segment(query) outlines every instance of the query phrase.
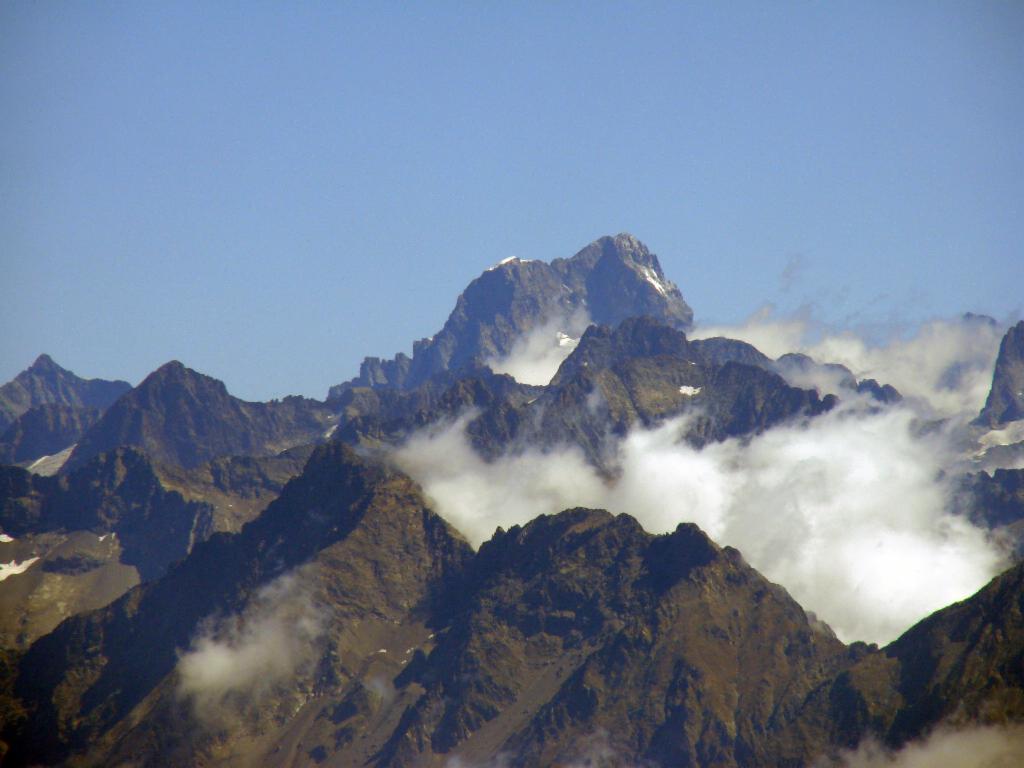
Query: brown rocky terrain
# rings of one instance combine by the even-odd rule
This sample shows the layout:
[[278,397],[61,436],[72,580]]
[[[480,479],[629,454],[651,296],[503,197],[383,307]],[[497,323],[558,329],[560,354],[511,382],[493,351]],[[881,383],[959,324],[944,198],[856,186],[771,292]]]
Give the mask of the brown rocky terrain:
[[931,616],[885,648],[843,644],[731,548],[720,548],[692,524],[660,537],[647,534],[630,516],[577,508],[498,533],[475,553],[427,507],[413,482],[387,466],[337,443],[321,447],[269,508],[237,534],[216,534],[155,582],[137,587],[108,607],[69,619],[22,654],[7,655],[0,708],[8,751],[4,764],[143,765],[446,766],[500,758],[506,765],[553,766],[601,753],[606,764],[803,766],[872,735],[895,747],[940,723],[1019,722],[1024,716],[1024,570],[1013,568],[972,598]]

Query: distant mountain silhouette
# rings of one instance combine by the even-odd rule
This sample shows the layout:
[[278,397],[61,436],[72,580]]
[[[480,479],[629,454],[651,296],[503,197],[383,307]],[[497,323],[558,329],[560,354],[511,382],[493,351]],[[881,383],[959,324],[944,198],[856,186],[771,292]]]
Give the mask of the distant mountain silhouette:
[[114,404],[95,425],[84,433],[64,469],[74,469],[95,456],[122,446],[133,446],[141,449],[157,462],[194,467],[219,455],[271,455],[302,444],[316,441],[330,425],[329,411],[322,403],[297,396],[267,403],[247,402],[231,396],[222,382],[194,371],[175,360],[162,366]]
[[123,381],[110,381],[99,379],[83,379],[58,365],[47,354],[41,354],[31,366],[9,382],[0,387],[0,434],[17,418],[34,406],[52,404],[105,410],[120,396],[130,389],[131,385]]

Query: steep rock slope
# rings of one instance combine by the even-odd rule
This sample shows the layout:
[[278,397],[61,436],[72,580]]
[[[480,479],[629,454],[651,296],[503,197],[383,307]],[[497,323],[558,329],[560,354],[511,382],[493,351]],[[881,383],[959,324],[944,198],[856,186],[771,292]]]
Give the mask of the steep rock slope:
[[152,578],[162,572],[169,563],[186,555],[197,528],[202,528],[211,511],[208,505],[186,501],[180,494],[166,491],[147,457],[134,449],[119,449],[98,456],[69,475],[61,477],[39,477],[14,467],[0,467],[3,480],[0,515],[0,528],[18,538],[28,534],[63,531],[91,531],[98,535],[113,532],[122,543],[124,563],[138,567],[144,577]]
[[[631,517],[590,510],[572,510],[499,533],[481,549],[467,578],[463,600],[452,608],[453,621],[431,654],[412,663],[399,684],[423,686],[424,692],[381,752],[379,765],[442,765],[441,755],[472,762],[501,754],[509,765],[556,765],[582,760],[596,734],[607,734],[605,747],[619,764],[647,760],[665,766],[770,764],[772,729],[798,707],[804,697],[848,661],[847,649],[834,637],[814,631],[800,606],[745,564],[737,551],[717,547],[694,525],[681,525],[674,533],[658,537],[645,533]],[[794,742],[791,751],[805,759],[815,753],[814,744]],[[336,765],[358,765],[360,756],[348,753]]]
[[[599,758],[607,763],[661,766],[805,766],[874,735],[895,747],[937,725],[1024,721],[1024,565],[1007,572],[973,597],[929,617],[883,650],[857,643],[847,648],[730,548],[720,548],[689,523],[662,537],[648,534],[630,516],[577,508],[498,533],[474,555],[425,505],[409,480],[338,443],[318,448],[305,470],[260,517],[235,536],[217,535],[157,582],[139,587],[108,608],[68,620],[24,654],[0,664],[0,717],[11,767],[34,763],[167,765],[446,766],[492,760],[511,766],[553,766]],[[282,671],[246,643],[303,634],[305,604],[320,627],[301,664]],[[304,590],[285,595],[299,619],[267,634],[253,609],[282,578],[301,581]],[[188,675],[188,658],[212,646],[229,676],[208,665],[199,681]],[[213,710],[200,707],[203,679],[224,687]],[[240,660],[254,655],[263,686],[240,687],[251,673]]]
[[984,407],[979,416],[978,422],[993,429],[1010,422],[1024,419],[1024,321],[1021,321],[1007,331],[1002,340],[994,370],[992,385]]
[[487,368],[474,368],[433,377],[415,389],[404,391],[388,388],[357,387],[346,390],[334,403],[339,410],[338,416],[339,426],[333,437],[353,444],[366,443],[399,444],[417,429],[445,420],[452,419],[474,408],[489,413],[510,408],[522,408],[541,394],[545,388],[521,384],[506,374],[496,374]]
[[101,413],[100,409],[84,406],[73,406],[51,403],[32,407],[14,420],[0,436],[0,463],[11,464],[33,462],[43,457],[55,455],[76,443],[84,433],[99,420]]
[[29,368],[19,374],[16,378],[0,387],[0,431],[4,430],[19,416],[35,406],[48,404],[93,408],[103,411],[120,396],[130,389],[131,385],[123,381],[110,381],[99,379],[83,379],[58,365],[47,354],[39,356]]
[[436,374],[474,366],[509,353],[517,341],[534,329],[551,322],[569,323],[576,315],[594,322],[615,325],[627,317],[651,315],[674,327],[687,328],[692,321],[692,312],[675,285],[666,279],[656,256],[632,235],[623,234],[594,241],[570,259],[557,259],[550,263],[509,259],[483,273],[466,288],[444,326],[434,337],[416,342],[412,358],[401,353],[391,360],[366,358],[357,378],[331,388],[329,399],[336,399],[352,386],[414,388]]
[[166,364],[150,375],[138,386],[118,400],[82,437],[65,466],[64,471],[74,469],[98,454],[124,446],[138,447],[159,463],[194,467],[219,455],[268,455],[318,440],[331,423],[329,410],[324,404],[301,397],[291,397],[267,403],[247,402],[231,396],[222,382],[194,371],[175,361]]

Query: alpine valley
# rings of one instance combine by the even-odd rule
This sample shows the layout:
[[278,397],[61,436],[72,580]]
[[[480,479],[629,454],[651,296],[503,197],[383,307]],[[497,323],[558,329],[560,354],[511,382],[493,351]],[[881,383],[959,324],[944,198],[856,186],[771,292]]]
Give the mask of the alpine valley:
[[506,259],[469,283],[441,330],[391,358],[366,357],[356,376],[331,387],[324,402],[296,396],[263,403],[233,398],[223,383],[171,360],[137,384],[77,377],[44,354],[0,391],[0,763],[4,766],[289,766],[489,768],[520,766],[883,766],[912,753],[929,765],[1024,765],[1024,328],[969,314],[872,347],[847,334],[797,334],[768,319],[758,327],[704,329],[653,253],[633,236],[620,233],[553,262]]

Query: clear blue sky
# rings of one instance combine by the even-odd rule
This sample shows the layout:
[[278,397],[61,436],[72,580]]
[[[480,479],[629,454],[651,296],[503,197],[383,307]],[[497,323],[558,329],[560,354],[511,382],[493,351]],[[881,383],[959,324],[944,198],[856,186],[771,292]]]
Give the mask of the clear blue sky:
[[703,322],[739,320],[768,300],[787,310],[811,301],[830,323],[908,321],[972,310],[1006,317],[1024,305],[1024,2],[894,3],[481,3],[98,3],[3,2],[0,12],[0,379],[6,381],[44,350],[80,375],[138,379],[172,357],[226,381],[231,391],[252,400],[297,393],[323,397],[329,385],[353,376],[363,355],[391,355],[441,327],[459,291],[487,266],[509,255],[546,259],[567,256],[601,234],[630,231],[650,245]]

